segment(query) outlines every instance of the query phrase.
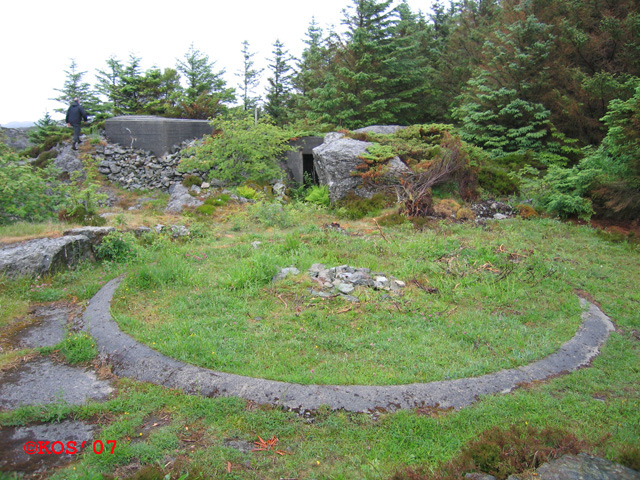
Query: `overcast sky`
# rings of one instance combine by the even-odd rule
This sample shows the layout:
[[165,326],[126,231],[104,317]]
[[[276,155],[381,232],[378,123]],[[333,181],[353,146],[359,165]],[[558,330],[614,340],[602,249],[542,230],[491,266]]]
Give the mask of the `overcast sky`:
[[[87,71],[83,80],[94,86],[96,69],[105,69],[107,59],[112,55],[126,63],[131,52],[141,58],[143,70],[156,66],[160,68],[175,68],[177,58],[183,58],[191,43],[215,62],[215,70],[225,69],[227,85],[235,87],[240,79],[235,75],[242,66],[242,40],[249,40],[256,67],[266,67],[275,40],[280,39],[292,55],[299,56],[304,46],[302,42],[312,17],[326,30],[331,25],[341,28],[342,10],[352,4],[352,0],[177,0],[173,1],[121,0],[96,1],[62,0],[11,0],[3,3],[0,24],[0,55],[2,70],[0,77],[0,124],[18,121],[37,121],[48,111],[54,118],[60,118],[53,110],[64,106],[48,99],[59,96],[55,88],[62,88],[71,59],[75,59],[80,71]],[[407,0],[413,11],[430,12],[431,0]],[[265,69],[263,80],[269,75]]]

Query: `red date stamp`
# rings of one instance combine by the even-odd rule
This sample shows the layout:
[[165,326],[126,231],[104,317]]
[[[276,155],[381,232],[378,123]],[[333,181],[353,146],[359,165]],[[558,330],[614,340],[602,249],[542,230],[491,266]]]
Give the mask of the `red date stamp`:
[[[79,447],[77,441],[69,441],[65,443],[58,441],[53,442],[47,441],[30,441],[25,443],[23,448],[25,453],[29,455],[59,455],[63,454],[72,455],[79,453],[85,448],[87,442],[83,441]],[[99,455],[103,453],[114,454],[117,440],[106,440],[106,447],[102,440],[97,440],[91,445],[94,453]]]

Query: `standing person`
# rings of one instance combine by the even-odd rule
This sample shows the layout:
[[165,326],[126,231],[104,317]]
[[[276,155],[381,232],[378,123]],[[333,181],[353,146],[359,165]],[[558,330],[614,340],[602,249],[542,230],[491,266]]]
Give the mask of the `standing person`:
[[80,141],[81,123],[84,119],[85,123],[88,119],[88,116],[86,112],[83,107],[79,104],[78,98],[74,98],[74,99],[68,110],[66,114],[66,122],[68,127],[73,127],[73,150],[77,150],[77,145]]

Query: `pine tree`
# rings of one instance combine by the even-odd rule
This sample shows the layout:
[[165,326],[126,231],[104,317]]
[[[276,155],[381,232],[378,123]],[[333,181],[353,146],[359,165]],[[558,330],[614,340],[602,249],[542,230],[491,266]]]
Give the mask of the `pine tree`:
[[281,125],[287,122],[292,99],[291,88],[292,90],[292,81],[291,68],[287,63],[290,59],[289,53],[278,39],[273,45],[273,57],[269,66],[273,75],[268,79],[269,85],[267,90],[266,99],[265,110],[273,119],[277,125]]
[[255,96],[255,90],[259,84],[262,71],[262,69],[256,69],[254,66],[254,62],[252,59],[256,53],[251,53],[249,43],[246,39],[242,44],[243,68],[237,75],[241,78],[241,82],[239,86],[242,92],[242,106],[244,111],[252,111],[257,107],[260,101],[260,96]]

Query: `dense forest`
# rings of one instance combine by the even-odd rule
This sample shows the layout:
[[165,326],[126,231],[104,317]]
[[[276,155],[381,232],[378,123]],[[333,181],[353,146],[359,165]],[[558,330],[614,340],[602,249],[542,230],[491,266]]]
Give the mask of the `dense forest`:
[[[446,124],[467,144],[483,150],[477,157],[479,184],[491,193],[506,195],[523,194],[539,208],[563,216],[588,217],[595,213],[620,219],[637,219],[640,211],[640,0],[453,0],[447,5],[438,0],[427,14],[412,11],[408,5],[387,0],[353,0],[344,11],[340,31],[325,31],[312,20],[305,36],[302,57],[294,60],[280,41],[275,41],[267,73],[256,69],[249,43],[243,43],[244,66],[237,89],[229,86],[209,56],[194,46],[172,68],[141,70],[141,59],[133,55],[126,61],[110,57],[93,87],[84,81],[84,73],[72,62],[58,100],[64,103],[77,96],[98,119],[115,115],[148,114],[180,118],[214,118],[233,110],[262,111],[275,125],[297,132],[324,132],[334,129],[351,129],[374,124]],[[261,75],[269,77],[264,99],[257,93]]]

